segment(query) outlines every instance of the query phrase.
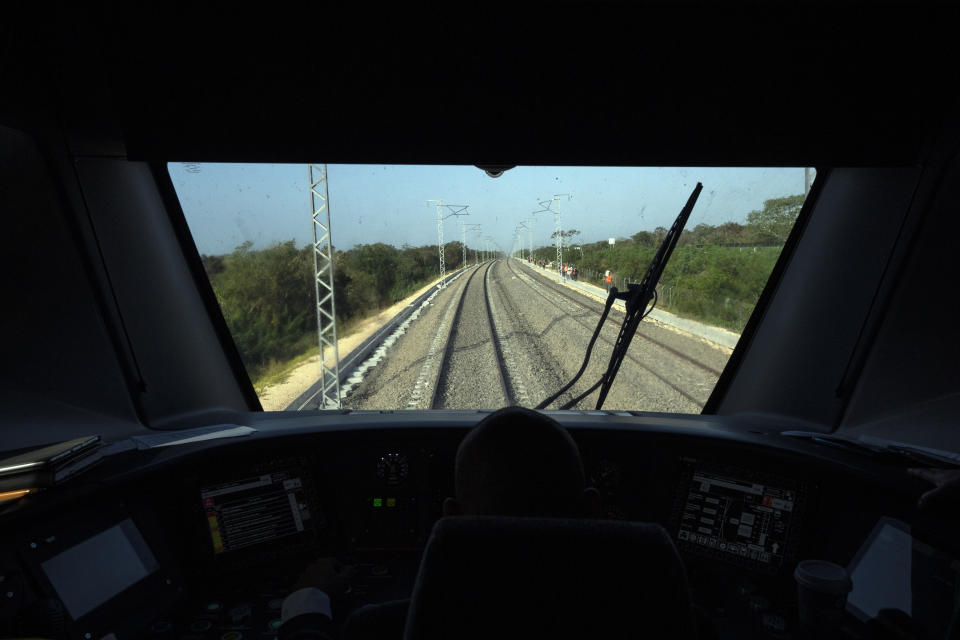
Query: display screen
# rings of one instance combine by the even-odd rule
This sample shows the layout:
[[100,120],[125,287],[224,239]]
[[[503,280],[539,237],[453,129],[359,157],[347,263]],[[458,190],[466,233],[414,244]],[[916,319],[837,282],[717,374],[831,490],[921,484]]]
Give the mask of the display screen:
[[128,519],[52,557],[41,564],[42,568],[70,615],[75,620],[98,607],[157,570],[157,562],[136,526],[132,520]]
[[214,550],[217,554],[243,548],[288,536],[312,532],[311,521],[312,516],[303,481],[297,471],[278,471],[257,476],[203,488],[201,495]]
[[915,637],[926,638],[946,637],[950,621],[960,615],[960,561],[914,538],[908,524],[889,518],[881,518],[848,568],[854,587],[847,600],[847,609],[863,622],[875,618],[893,627],[907,626]]
[[790,529],[798,499],[796,487],[777,486],[760,480],[741,477],[703,467],[694,467],[682,499],[677,539],[681,547],[708,550],[722,558],[751,561],[765,565],[778,566],[783,562],[789,540]]

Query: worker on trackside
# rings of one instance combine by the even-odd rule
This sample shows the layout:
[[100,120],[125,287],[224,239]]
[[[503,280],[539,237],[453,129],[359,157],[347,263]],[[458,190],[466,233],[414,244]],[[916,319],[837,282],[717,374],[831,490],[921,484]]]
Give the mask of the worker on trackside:
[[606,270],[604,280],[606,291],[609,294],[612,284],[613,276],[610,270]]

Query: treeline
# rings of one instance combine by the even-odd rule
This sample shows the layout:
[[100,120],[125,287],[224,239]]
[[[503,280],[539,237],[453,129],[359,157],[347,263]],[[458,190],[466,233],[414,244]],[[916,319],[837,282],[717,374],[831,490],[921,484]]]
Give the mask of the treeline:
[[[317,344],[316,308],[313,248],[311,244],[299,249],[293,240],[256,250],[249,241],[226,255],[202,256],[203,263],[226,321],[251,378],[256,380],[273,364],[298,356]],[[370,316],[403,299],[439,276],[439,259],[437,246],[408,247],[397,248],[383,243],[357,246],[347,251],[334,251],[334,288],[337,323],[341,331],[353,322]],[[458,242],[445,244],[445,263],[448,271],[460,268],[462,259],[462,245]],[[469,248],[468,260],[473,261],[473,250]]]
[[[805,198],[799,195],[765,201],[763,209],[749,213],[744,224],[729,222],[716,226],[701,224],[685,231],[661,281],[659,307],[740,332],[755,305]],[[224,316],[252,380],[258,379],[271,365],[298,356],[317,345],[313,245],[298,248],[293,240],[257,250],[248,241],[227,255],[201,256]],[[334,251],[334,286],[337,320],[341,335],[350,324],[372,315],[406,297],[438,276],[439,260],[436,246],[397,248],[384,243],[357,246],[347,251]],[[602,284],[602,275],[607,268],[615,273],[617,286],[641,279],[667,229],[659,228],[652,231],[640,231],[609,246],[606,241],[565,247],[565,261],[579,265],[580,277]],[[463,246],[457,241],[445,245],[445,262],[448,272],[461,267]],[[554,247],[541,247],[534,254],[547,261],[555,259]],[[468,263],[474,260],[473,249],[468,249]]]
[[[684,316],[740,332],[749,318],[776,262],[804,201],[803,194],[765,201],[762,209],[748,213],[745,224],[730,222],[719,225],[700,224],[682,233],[675,251],[660,280],[658,306]],[[615,286],[622,287],[628,282],[639,282],[668,230],[660,227],[652,231],[641,231],[628,238],[617,239],[613,246],[604,241],[564,247],[564,261],[577,265],[580,279],[601,285],[607,269],[613,273]],[[547,246],[534,251],[536,258],[548,261],[556,260],[555,248]]]

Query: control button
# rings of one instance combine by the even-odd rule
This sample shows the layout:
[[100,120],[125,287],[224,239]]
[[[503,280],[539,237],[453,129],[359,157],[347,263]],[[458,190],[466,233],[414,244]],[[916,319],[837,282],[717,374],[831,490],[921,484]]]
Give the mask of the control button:
[[171,631],[173,627],[172,621],[164,619],[156,620],[150,627],[151,632],[156,633],[167,633]]
[[242,640],[243,636],[242,632],[236,631],[230,631],[220,636],[220,640]]
[[191,632],[198,633],[202,633],[208,631],[213,625],[213,621],[206,619],[198,619],[191,623],[189,628]]
[[267,627],[269,631],[277,631],[280,627],[282,623],[282,619],[274,619],[269,622]]

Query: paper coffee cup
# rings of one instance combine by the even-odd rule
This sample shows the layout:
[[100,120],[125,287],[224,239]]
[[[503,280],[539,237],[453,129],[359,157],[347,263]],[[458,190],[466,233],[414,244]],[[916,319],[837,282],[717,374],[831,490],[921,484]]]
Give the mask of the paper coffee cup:
[[822,560],[807,560],[799,563],[795,569],[794,576],[798,586],[798,611],[800,623],[808,628],[825,631],[839,628],[845,608],[847,597],[853,586],[851,579],[843,566]]

